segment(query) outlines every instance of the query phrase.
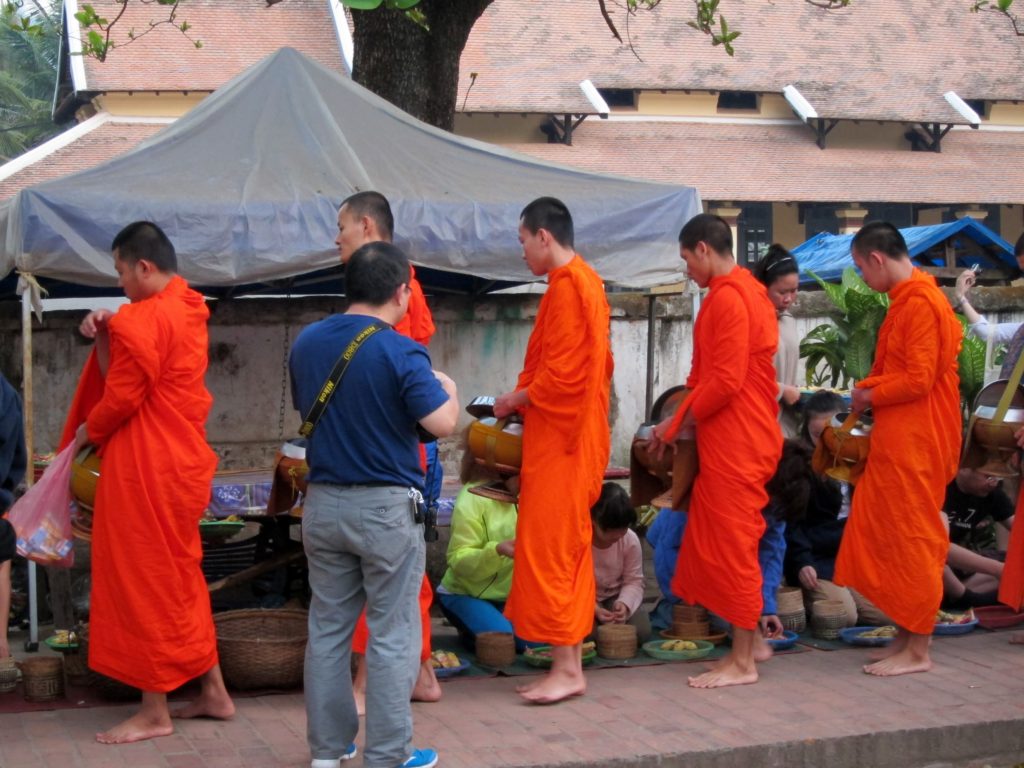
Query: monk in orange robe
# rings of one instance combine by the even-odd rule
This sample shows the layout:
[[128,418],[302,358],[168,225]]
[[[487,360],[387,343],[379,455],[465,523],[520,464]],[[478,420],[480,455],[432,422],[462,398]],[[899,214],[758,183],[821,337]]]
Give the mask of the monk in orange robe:
[[200,697],[173,715],[230,718],[235,711],[220,672],[208,590],[201,568],[202,551],[198,523],[208,503],[217,459],[205,440],[205,423],[213,400],[203,384],[207,365],[207,309],[203,298],[177,276],[174,248],[157,225],[139,221],[123,229],[112,245],[120,285],[131,302],[114,312],[94,310],[82,322],[81,333],[97,340],[65,430],[65,442],[97,445],[103,465],[96,493],[92,548],[89,667],[142,690],[142,710],[96,738],[103,743],[126,743],[173,733],[166,694],[194,678],[202,678]]
[[873,410],[874,422],[865,472],[859,482],[836,562],[835,582],[855,589],[897,623],[899,631],[891,646],[863,670],[871,675],[888,676],[927,671],[931,666],[929,646],[943,591],[942,576],[950,540],[940,513],[947,485],[957,473],[962,431],[957,358],[962,338],[961,326],[933,278],[912,266],[902,234],[887,222],[865,224],[852,240],[852,256],[869,287],[887,293],[891,303],[877,340],[875,360],[869,376],[856,384],[851,396],[854,411]]
[[537,682],[517,689],[530,703],[552,703],[585,692],[586,684],[582,669],[582,641],[592,628],[596,587],[591,547],[592,535],[590,509],[599,496],[610,450],[608,416],[610,384],[613,367],[609,338],[609,308],[600,276],[574,251],[572,218],[564,204],[552,198],[539,198],[528,205],[520,216],[519,237],[527,264],[534,275],[548,275],[548,284],[528,344],[524,364],[515,391],[497,397],[493,411],[499,419],[519,411],[524,417],[523,454],[512,584],[504,612],[521,638],[553,645],[551,671]]
[[695,426],[700,467],[692,488],[687,528],[681,544],[672,589],[688,603],[699,604],[728,620],[733,627],[732,650],[711,671],[688,679],[692,687],[707,688],[753,683],[758,679],[755,660],[757,634],[763,606],[758,547],[765,525],[762,511],[769,499],[765,486],[775,472],[782,449],[782,437],[778,427],[777,378],[773,362],[779,337],[775,311],[764,286],[734,261],[729,225],[720,217],[702,213],[689,221],[680,232],[680,248],[689,276],[702,288],[711,287],[695,321],[693,358],[687,385],[692,391],[673,417],[667,419],[655,429],[655,446],[673,444],[682,426]]
[[[391,243],[395,222],[389,203],[381,193],[364,190],[345,199],[339,208],[336,244],[343,265],[359,247],[368,243],[382,241]],[[428,578],[424,573],[419,597],[422,637],[420,672],[412,693],[412,700],[430,702],[440,700],[442,692],[431,662],[431,634],[430,611],[434,595]],[[421,285],[415,276],[415,271],[410,263],[410,295],[407,313],[394,328],[398,332],[427,347],[435,331],[435,325]],[[365,611],[360,615],[353,637],[353,651],[361,655],[358,662],[353,687],[359,713],[365,713],[366,668],[364,660],[369,639]],[[427,465],[425,448],[421,445],[421,463],[426,473]]]

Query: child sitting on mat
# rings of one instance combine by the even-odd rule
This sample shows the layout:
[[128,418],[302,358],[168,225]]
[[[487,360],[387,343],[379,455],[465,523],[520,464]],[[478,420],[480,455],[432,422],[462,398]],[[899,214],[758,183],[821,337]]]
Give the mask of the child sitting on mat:
[[629,527],[636,523],[636,513],[625,490],[615,483],[608,482],[603,485],[601,494],[591,510],[593,529],[592,547],[597,593],[593,634],[601,623],[631,624],[637,628],[638,643],[646,641],[651,636],[651,625],[647,613],[641,609],[646,585],[642,567],[642,548],[637,534]]

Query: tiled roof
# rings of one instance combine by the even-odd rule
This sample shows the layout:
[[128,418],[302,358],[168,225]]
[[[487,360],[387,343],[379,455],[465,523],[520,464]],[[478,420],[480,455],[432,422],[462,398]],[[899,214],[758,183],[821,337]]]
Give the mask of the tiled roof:
[[[329,68],[343,72],[342,55],[329,4],[337,0],[288,0],[269,7],[265,0],[189,0],[179,6],[177,22],[187,21],[190,26],[188,34],[203,43],[198,50],[181,32],[167,25],[158,26],[139,40],[116,48],[103,63],[88,57],[85,61],[86,91],[212,91],[245,69],[283,46],[291,46]],[[133,27],[136,34],[148,28],[150,21],[166,18],[167,6],[136,1],[129,3],[124,17],[118,22],[112,39],[124,43]],[[115,0],[93,0],[92,4],[98,14],[109,19],[115,18],[120,6]]]
[[[459,100],[468,112],[594,112],[577,85],[589,77],[598,88],[729,90],[780,92],[786,84],[796,84],[822,117],[899,121],[964,122],[944,101],[942,94],[952,89],[965,99],[1024,99],[1024,39],[1016,36],[1008,19],[990,11],[971,13],[969,0],[854,0],[848,8],[827,11],[802,1],[724,0],[720,7],[731,27],[741,31],[733,58],[685,23],[693,16],[693,3],[673,0],[627,20],[619,4],[609,3],[621,32],[629,32],[638,56],[612,38],[599,13],[596,0],[545,0],[541,2],[494,1],[473,30],[461,60]],[[478,73],[470,90],[470,75]]]
[[[104,122],[97,120],[96,128],[85,133],[72,143],[50,152],[45,145],[34,150],[42,155],[39,159],[0,181],[0,200],[8,199],[23,188],[90,168],[126,152],[165,126],[158,123],[139,123],[108,120]],[[53,142],[62,141],[59,135]]]
[[575,129],[572,146],[557,144],[521,144],[510,147],[550,162],[656,181],[696,186],[703,200],[778,201],[876,201],[880,202],[1018,204],[1024,199],[1024,131],[953,130],[942,141],[942,153],[911,151],[907,148],[861,149],[840,146],[819,150],[807,126],[720,124],[688,122],[624,122],[590,117]]

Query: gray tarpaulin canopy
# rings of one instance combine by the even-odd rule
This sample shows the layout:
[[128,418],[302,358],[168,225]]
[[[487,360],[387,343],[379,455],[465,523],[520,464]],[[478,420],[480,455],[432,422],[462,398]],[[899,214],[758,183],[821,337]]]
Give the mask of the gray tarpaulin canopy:
[[376,189],[390,198],[396,217],[395,239],[417,264],[442,272],[472,276],[477,289],[491,281],[507,284],[532,279],[521,258],[517,235],[518,214],[528,201],[543,194],[559,197],[569,206],[576,224],[576,247],[609,283],[641,287],[680,280],[682,266],[675,237],[683,224],[701,209],[695,189],[606,176],[547,164],[495,146],[449,134],[422,123],[347,78],[308,59],[293,49],[283,48],[239,75],[186,115],[128,153],[86,171],[24,189],[0,208],[0,278],[15,270],[84,286],[111,286],[117,281],[108,249],[113,237],[125,223],[146,218],[164,226],[179,252],[179,271],[195,286],[221,287],[271,282],[336,266],[336,210],[342,199],[357,190]]

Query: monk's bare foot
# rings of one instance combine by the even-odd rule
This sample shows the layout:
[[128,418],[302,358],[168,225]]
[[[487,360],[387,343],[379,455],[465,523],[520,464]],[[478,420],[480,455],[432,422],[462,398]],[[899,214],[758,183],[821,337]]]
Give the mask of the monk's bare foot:
[[198,698],[182,707],[172,710],[171,718],[188,719],[203,717],[225,720],[232,718],[235,713],[235,705],[225,691],[219,695],[203,692]]
[[877,676],[894,676],[929,671],[932,666],[929,654],[914,653],[911,649],[907,648],[902,651],[887,658],[862,667],[865,673]]
[[[901,630],[889,645],[879,648],[867,654],[872,661],[880,661],[891,657],[904,651],[907,647],[911,635]],[[927,643],[930,645],[931,640],[929,636]]]
[[1012,634],[1009,639],[1009,643],[1014,644],[1024,644],[1024,633],[1018,632]]
[[524,686],[525,690],[518,690],[523,699],[534,704],[552,704],[574,696],[582,696],[586,690],[586,682],[581,670],[578,674],[553,670],[531,686]]
[[720,661],[716,667],[710,671],[695,677],[688,677],[688,683],[690,687],[699,688],[713,688],[737,685],[752,684],[758,682],[758,673],[753,664],[745,665],[741,664],[733,657],[727,657]]
[[766,641],[764,637],[758,634],[754,640],[753,653],[753,658],[755,662],[763,662],[769,660],[773,656],[774,650]]
[[123,744],[146,740],[173,734],[174,730],[170,717],[149,715],[145,712],[140,712],[107,731],[95,735],[96,742],[107,744]]
[[515,686],[516,692],[521,694],[526,693],[538,686],[544,681],[544,677],[538,677],[531,682],[524,684]]
[[411,697],[412,701],[427,702],[436,702],[440,700],[442,696],[442,691],[433,667],[429,658],[421,664],[417,680],[413,689]]

